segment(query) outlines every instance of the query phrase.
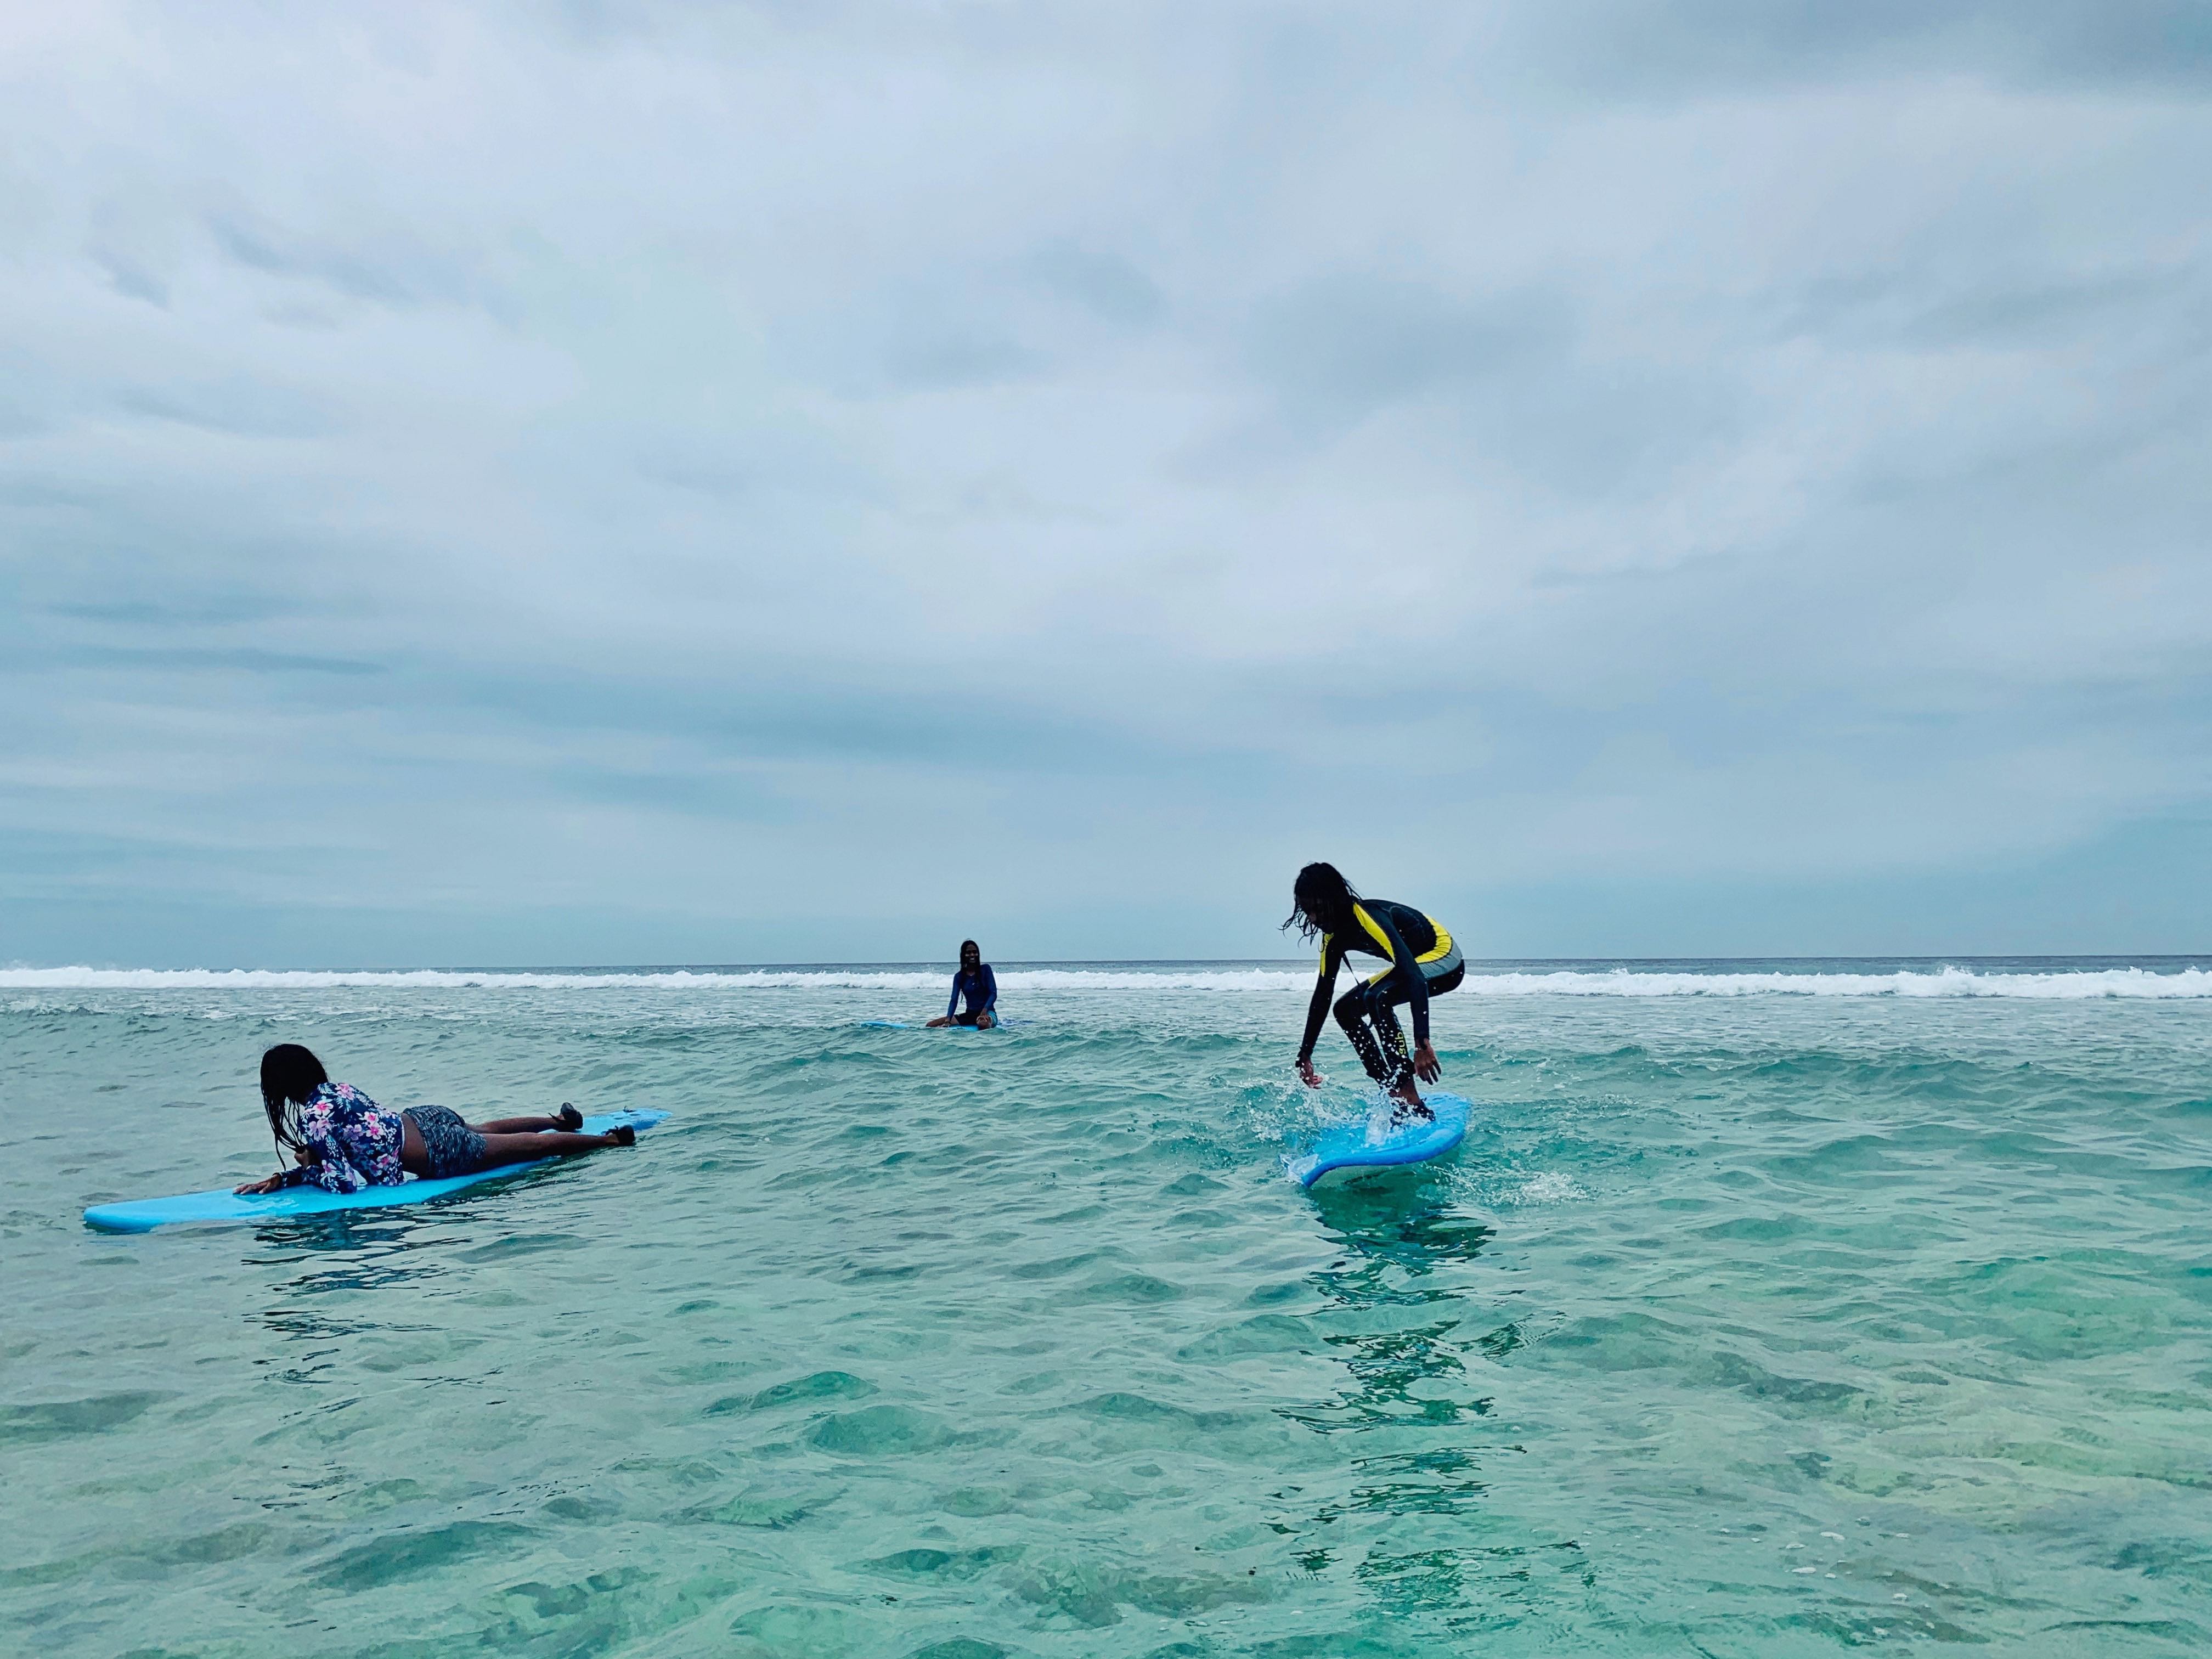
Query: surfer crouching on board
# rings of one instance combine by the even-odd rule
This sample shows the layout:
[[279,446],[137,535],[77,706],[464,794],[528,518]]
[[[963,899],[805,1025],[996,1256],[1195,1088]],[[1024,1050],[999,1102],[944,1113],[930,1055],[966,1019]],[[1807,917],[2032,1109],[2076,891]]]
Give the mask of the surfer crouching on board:
[[319,1059],[301,1044],[280,1043],[264,1051],[259,1070],[264,1107],[281,1154],[289,1150],[296,1166],[234,1188],[240,1194],[264,1194],[304,1183],[340,1194],[403,1182],[407,1173],[440,1179],[510,1164],[635,1144],[635,1130],[625,1124],[605,1134],[577,1133],[583,1119],[573,1106],[564,1103],[558,1116],[502,1119],[471,1126],[447,1107],[422,1106],[393,1112],[349,1084],[331,1084]]
[[[1306,940],[1321,939],[1320,967],[1295,1067],[1307,1086],[1321,1086],[1311,1059],[1343,958],[1351,951],[1381,957],[1389,965],[1357,985],[1335,1003],[1334,1012],[1368,1074],[1400,1104],[1393,1116],[1431,1117],[1418,1091],[1414,1078],[1434,1084],[1441,1073],[1429,1034],[1429,999],[1457,988],[1463,977],[1463,957],[1446,928],[1420,910],[1389,901],[1362,898],[1333,865],[1318,861],[1302,867],[1294,883],[1294,907],[1283,927],[1296,927]],[[1410,1003],[1415,1046],[1410,1055],[1392,1004]]]
[[[971,939],[963,941],[960,948],[960,965],[954,976],[945,1015],[927,1022],[929,1028],[960,1025],[988,1030],[996,1024],[995,1007],[997,988],[992,968],[981,961],[978,944]],[[964,997],[967,1007],[956,1013]]]

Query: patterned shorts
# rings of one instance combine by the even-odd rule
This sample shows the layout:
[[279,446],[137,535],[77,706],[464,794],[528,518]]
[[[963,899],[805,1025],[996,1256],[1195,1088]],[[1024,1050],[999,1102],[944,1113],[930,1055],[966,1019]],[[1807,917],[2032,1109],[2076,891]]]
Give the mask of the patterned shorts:
[[471,1127],[455,1111],[441,1106],[432,1105],[408,1109],[404,1115],[413,1122],[422,1138],[428,1158],[429,1178],[439,1179],[474,1172],[483,1166],[485,1143],[483,1136]]

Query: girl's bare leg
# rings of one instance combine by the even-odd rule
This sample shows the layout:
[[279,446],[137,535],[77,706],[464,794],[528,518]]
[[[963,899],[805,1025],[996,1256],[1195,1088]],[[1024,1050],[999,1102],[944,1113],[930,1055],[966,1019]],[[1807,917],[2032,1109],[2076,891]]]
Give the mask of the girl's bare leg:
[[561,1115],[506,1118],[469,1126],[481,1134],[540,1133],[552,1131],[574,1132],[581,1126],[581,1115],[571,1103],[563,1103]]
[[607,1134],[563,1133],[484,1133],[483,1167],[489,1168],[514,1163],[532,1161],[550,1156],[586,1153],[614,1146],[626,1146],[635,1144],[635,1129],[623,1125]]

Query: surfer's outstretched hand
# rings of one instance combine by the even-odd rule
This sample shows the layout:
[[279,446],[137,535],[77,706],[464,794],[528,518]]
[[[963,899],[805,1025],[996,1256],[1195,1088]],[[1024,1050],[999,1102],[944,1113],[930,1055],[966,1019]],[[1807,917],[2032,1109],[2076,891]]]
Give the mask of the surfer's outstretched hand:
[[1418,1045],[1413,1058],[1415,1072],[1422,1081],[1431,1084],[1437,1082],[1441,1074],[1441,1066],[1431,1044],[1425,1041]]
[[281,1171],[259,1180],[241,1184],[234,1189],[234,1194],[243,1195],[265,1194],[277,1191],[284,1183],[284,1176]]
[[1300,1079],[1308,1087],[1319,1088],[1322,1083],[1322,1079],[1309,1059],[1301,1058],[1296,1063],[1296,1069]]

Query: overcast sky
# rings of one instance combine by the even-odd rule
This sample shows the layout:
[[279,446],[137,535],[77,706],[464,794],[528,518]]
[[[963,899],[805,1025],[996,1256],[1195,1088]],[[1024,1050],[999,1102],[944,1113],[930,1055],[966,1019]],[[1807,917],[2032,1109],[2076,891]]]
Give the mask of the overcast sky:
[[996,958],[1278,954],[1291,875],[1309,857],[1445,917],[1475,955],[2212,951],[2212,9],[2195,0],[1527,0],[1522,3],[401,4],[76,3],[0,11],[0,962],[331,966],[941,958],[971,932]]

